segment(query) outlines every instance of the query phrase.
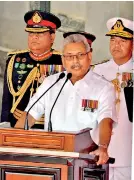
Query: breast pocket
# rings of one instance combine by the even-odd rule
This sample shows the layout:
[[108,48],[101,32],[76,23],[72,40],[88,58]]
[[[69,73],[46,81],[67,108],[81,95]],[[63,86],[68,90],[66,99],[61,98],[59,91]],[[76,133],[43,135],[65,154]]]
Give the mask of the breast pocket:
[[79,122],[83,128],[95,128],[96,127],[98,123],[97,122],[98,113],[96,109],[96,111],[85,110],[85,111],[80,109],[79,112],[78,116]]

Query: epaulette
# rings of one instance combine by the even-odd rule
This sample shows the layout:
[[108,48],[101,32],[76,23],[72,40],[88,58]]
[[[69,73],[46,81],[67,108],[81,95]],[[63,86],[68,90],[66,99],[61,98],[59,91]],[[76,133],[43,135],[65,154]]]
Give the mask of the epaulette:
[[104,60],[98,63],[96,63],[90,66],[93,66],[105,63],[109,61],[109,59],[105,60]]
[[62,53],[60,51],[54,50],[53,49],[53,54],[62,55]]
[[93,70],[95,66],[96,65],[90,65],[91,70]]
[[24,50],[18,50],[12,51],[6,54],[9,55],[7,56],[18,54],[27,53],[25,52],[30,52],[30,50],[28,49]]

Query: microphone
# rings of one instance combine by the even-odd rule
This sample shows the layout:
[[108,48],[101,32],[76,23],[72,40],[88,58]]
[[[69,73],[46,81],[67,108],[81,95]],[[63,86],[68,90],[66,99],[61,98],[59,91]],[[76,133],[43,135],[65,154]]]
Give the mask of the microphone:
[[63,71],[59,76],[59,77],[47,90],[34,102],[31,106],[27,112],[24,126],[24,130],[29,130],[28,121],[28,116],[29,112],[36,103],[49,91],[58,81],[65,77],[65,73]]
[[67,81],[72,77],[72,73],[68,73],[67,76],[67,77],[60,90],[57,96],[51,109],[49,118],[48,127],[48,131],[51,132],[52,132],[52,125],[51,118],[52,112],[54,107],[61,92]]

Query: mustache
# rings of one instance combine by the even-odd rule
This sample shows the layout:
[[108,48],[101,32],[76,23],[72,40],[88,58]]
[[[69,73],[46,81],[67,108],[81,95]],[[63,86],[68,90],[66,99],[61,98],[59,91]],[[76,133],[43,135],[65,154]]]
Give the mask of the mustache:
[[120,51],[120,49],[113,49],[113,51]]
[[40,44],[36,41],[34,41],[30,43],[36,44],[34,43],[38,44]]
[[71,69],[80,68],[83,66],[79,64],[75,64],[71,66]]

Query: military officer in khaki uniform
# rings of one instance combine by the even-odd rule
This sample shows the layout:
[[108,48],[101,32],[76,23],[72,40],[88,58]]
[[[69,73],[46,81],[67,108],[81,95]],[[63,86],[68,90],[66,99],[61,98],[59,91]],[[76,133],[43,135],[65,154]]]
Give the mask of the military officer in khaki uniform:
[[[12,127],[14,127],[16,121],[21,120],[22,114],[28,103],[30,99],[36,91],[37,89],[43,81],[45,77],[62,71],[62,65],[60,53],[52,49],[53,41],[54,43],[56,29],[57,29],[61,26],[61,22],[59,18],[54,15],[50,13],[37,10],[33,10],[26,13],[24,17],[27,27],[26,25],[25,31],[28,32],[28,44],[29,50],[19,51],[9,53],[5,71],[3,95],[2,106],[1,121],[10,121]],[[43,126],[44,122],[40,121],[34,126],[37,128],[44,128]]]
[[[115,158],[115,163],[111,165],[109,170],[110,174],[109,179],[112,180],[131,180],[131,171],[132,149],[132,129],[133,107],[133,59],[132,55],[133,45],[133,26],[134,22],[124,18],[116,17],[108,20],[107,25],[109,32],[105,35],[110,37],[110,50],[112,57],[109,61],[105,62],[99,64],[94,67],[93,71],[102,76],[113,83],[115,87],[116,97],[116,103],[115,101],[117,111],[118,123],[117,127],[113,131],[108,151],[110,156]],[[94,137],[95,140],[95,134]]]

